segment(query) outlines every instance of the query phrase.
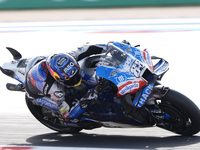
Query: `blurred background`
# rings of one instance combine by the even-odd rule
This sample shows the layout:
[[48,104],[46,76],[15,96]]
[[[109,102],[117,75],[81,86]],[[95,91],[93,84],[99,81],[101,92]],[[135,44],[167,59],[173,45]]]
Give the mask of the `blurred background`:
[[182,17],[199,17],[200,5],[200,0],[166,0],[168,1],[160,0],[144,0],[140,1],[136,0],[27,0],[0,0],[0,22],[23,21],[45,21],[54,20],[58,21],[61,20],[94,19],[126,19],[141,18],[145,18]]

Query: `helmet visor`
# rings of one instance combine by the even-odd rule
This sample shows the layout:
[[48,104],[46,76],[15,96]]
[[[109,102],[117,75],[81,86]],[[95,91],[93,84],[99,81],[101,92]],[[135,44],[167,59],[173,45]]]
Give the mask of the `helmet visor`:
[[69,86],[74,86],[75,87],[80,85],[82,80],[82,78],[80,74],[78,73],[80,72],[76,73],[76,75],[75,75],[71,78],[68,80],[64,81],[65,84]]

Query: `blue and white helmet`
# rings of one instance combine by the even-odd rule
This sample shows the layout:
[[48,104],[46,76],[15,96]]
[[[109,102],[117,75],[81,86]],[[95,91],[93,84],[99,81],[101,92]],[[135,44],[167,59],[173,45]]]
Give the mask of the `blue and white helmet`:
[[71,55],[67,54],[59,53],[61,54],[55,54],[48,57],[47,57],[46,61],[47,67],[50,73],[54,78],[56,80],[62,80],[64,81],[66,85],[72,86],[76,86],[80,85],[81,81],[82,81],[80,73],[79,74],[80,68],[77,62]]

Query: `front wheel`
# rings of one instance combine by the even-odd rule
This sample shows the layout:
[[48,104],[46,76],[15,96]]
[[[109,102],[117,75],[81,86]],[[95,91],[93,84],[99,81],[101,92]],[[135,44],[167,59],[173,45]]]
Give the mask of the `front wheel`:
[[161,109],[163,113],[162,114],[158,120],[161,121],[156,125],[159,127],[172,131],[172,132],[186,136],[194,135],[200,131],[200,111],[198,107],[188,98],[182,94],[178,92],[173,90],[169,90],[166,95],[159,100],[158,105],[159,109]]
[[44,116],[42,111],[42,107],[40,106],[34,105],[27,97],[26,99],[26,103],[30,111],[35,118],[40,122],[47,127],[51,129],[59,132],[62,133],[70,134],[77,133],[83,129],[79,127],[70,127],[62,124],[58,119],[59,118],[54,118],[46,119],[48,118]]

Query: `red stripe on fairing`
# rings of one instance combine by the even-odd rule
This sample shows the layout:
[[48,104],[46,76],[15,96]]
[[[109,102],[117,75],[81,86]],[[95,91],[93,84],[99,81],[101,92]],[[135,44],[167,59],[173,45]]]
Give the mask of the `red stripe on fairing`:
[[33,76],[32,73],[33,72],[31,72],[29,77],[31,82],[34,87],[36,87],[36,81]]
[[143,56],[145,60],[146,61],[147,61],[146,54],[146,49],[144,49],[143,52]]
[[26,150],[35,149],[33,147],[0,147],[0,150]]
[[[144,49],[143,52],[143,56],[147,64],[152,72],[153,72],[153,66],[148,63],[147,56],[146,57],[147,53],[146,50],[148,49]],[[150,63],[153,64],[152,61],[153,60],[148,60],[152,62]]]

